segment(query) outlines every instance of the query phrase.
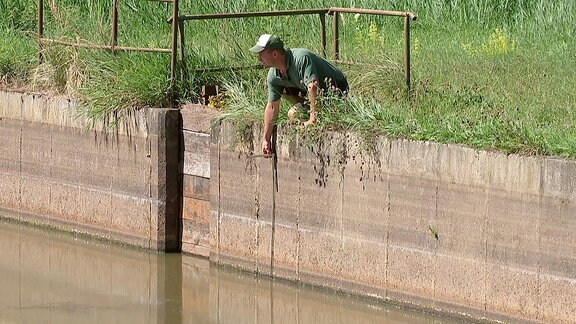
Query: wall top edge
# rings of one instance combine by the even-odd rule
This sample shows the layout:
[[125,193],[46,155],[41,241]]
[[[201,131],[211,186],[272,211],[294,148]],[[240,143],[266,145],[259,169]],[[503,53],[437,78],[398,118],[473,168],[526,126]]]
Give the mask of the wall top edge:
[[[79,129],[85,131],[94,131],[116,135],[139,136],[147,136],[149,133],[150,123],[154,123],[158,118],[158,113],[155,112],[174,110],[173,108],[148,108],[136,109],[127,113],[128,117],[115,126],[110,126],[101,120],[93,123],[87,118],[82,116],[78,111],[79,101],[64,95],[54,95],[42,93],[0,90],[0,117],[31,122]],[[148,113],[153,110],[155,113]]]

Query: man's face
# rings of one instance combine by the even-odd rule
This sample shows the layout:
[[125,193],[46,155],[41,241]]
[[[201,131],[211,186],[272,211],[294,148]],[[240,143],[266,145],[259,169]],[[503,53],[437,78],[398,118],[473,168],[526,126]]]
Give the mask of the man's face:
[[266,49],[262,51],[261,51],[258,56],[259,61],[263,64],[264,67],[271,67],[273,66],[274,58],[275,58],[274,51],[273,49]]

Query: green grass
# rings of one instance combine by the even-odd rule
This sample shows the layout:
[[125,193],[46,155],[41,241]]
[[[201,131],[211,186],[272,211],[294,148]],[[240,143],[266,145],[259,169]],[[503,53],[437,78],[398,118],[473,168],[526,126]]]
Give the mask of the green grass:
[[14,32],[5,28],[0,27],[1,42],[0,49],[0,84],[8,85],[11,87],[19,87],[28,83],[31,76],[30,74],[32,67],[36,64],[37,50],[33,42],[29,41],[26,35],[21,32]]
[[[319,122],[309,130],[321,132],[328,129],[348,130],[372,135],[380,133],[389,137],[463,144],[476,148],[514,153],[576,157],[576,88],[574,78],[576,71],[576,55],[571,45],[576,34],[576,3],[571,0],[450,0],[394,0],[384,3],[373,0],[345,1],[285,1],[241,0],[237,1],[181,1],[181,14],[224,12],[261,11],[336,6],[411,11],[419,16],[412,24],[412,91],[409,97],[404,90],[402,51],[402,18],[344,14],[340,26],[341,57],[347,60],[367,62],[381,67],[342,66],[350,81],[352,92],[344,101],[327,97],[322,98]],[[113,123],[130,115],[130,111],[138,107],[171,105],[169,93],[174,90],[178,101],[198,101],[200,84],[219,83],[227,90],[226,108],[221,117],[247,124],[261,121],[265,98],[265,71],[256,69],[231,72],[205,72],[193,70],[208,67],[256,65],[258,60],[247,51],[260,33],[271,32],[281,35],[288,47],[306,47],[320,53],[319,20],[317,16],[233,19],[210,21],[190,21],[186,23],[186,63],[191,72],[188,79],[178,80],[173,90],[168,87],[169,56],[161,54],[137,53],[118,53],[115,57],[105,52],[51,46],[46,49],[46,63],[37,67],[34,37],[36,0],[6,0],[0,3],[0,79],[4,85],[48,89],[82,98],[85,103],[80,113],[94,120],[103,120]],[[110,1],[57,0],[54,7],[46,6],[46,35],[51,38],[97,44],[107,44],[110,40]],[[148,1],[121,0],[120,5],[119,45],[169,48],[171,26],[165,22],[171,14],[170,4]],[[331,50],[331,18],[327,17],[329,48]]]

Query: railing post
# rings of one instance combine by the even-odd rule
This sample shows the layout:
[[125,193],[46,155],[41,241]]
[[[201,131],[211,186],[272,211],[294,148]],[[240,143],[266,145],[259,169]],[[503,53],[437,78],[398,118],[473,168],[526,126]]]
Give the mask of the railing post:
[[43,51],[42,40],[44,35],[43,16],[43,0],[38,0],[38,4],[37,13],[38,15],[37,20],[38,44],[39,50],[38,54],[39,64],[42,64],[44,59],[43,55]]
[[333,13],[333,33],[334,41],[333,45],[334,51],[334,60],[339,60],[339,12],[335,11]]
[[405,56],[405,67],[404,65],[405,73],[407,91],[410,92],[411,87],[410,62],[410,21],[411,19],[409,14],[406,14],[405,18],[404,19],[404,32],[405,44],[404,48]]
[[112,22],[111,43],[111,49],[113,55],[115,52],[115,47],[117,44],[117,39],[118,19],[118,0],[113,0],[112,13]]
[[177,60],[178,26],[179,17],[178,0],[173,0],[172,28],[171,51],[171,57],[170,80],[170,86],[172,93],[172,101],[174,102],[175,88],[174,90],[175,82],[176,66]]
[[[180,50],[181,68],[181,72],[180,79],[186,81],[189,79],[189,75],[188,70],[187,63],[185,55],[185,21],[179,19],[179,23],[180,43]],[[188,84],[185,82],[183,83],[188,89]]]
[[184,21],[180,20],[179,20],[178,24],[179,28],[180,40],[180,56],[181,60],[184,60],[185,52],[185,26]]
[[325,15],[326,14],[322,13],[320,15],[319,13],[321,27],[320,32],[321,38],[322,54],[325,59],[327,57],[326,44],[326,22]]

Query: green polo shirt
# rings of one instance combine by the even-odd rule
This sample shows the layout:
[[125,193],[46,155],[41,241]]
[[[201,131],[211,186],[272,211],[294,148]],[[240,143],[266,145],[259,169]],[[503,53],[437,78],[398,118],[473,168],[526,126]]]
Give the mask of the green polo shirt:
[[268,92],[268,101],[271,102],[279,100],[285,88],[297,88],[301,90],[303,95],[307,93],[307,85],[317,79],[320,89],[327,89],[328,86],[332,85],[344,90],[348,90],[348,84],[346,79],[342,72],[332,64],[318,55],[306,49],[298,48],[286,50],[286,60],[287,74],[281,75],[280,70],[274,68],[270,68],[267,76]]

